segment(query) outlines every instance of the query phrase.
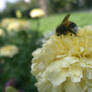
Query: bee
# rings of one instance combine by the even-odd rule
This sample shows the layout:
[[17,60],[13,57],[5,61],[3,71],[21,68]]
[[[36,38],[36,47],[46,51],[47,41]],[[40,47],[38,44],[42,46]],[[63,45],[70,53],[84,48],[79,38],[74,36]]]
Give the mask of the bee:
[[72,34],[77,35],[78,29],[77,25],[75,23],[68,20],[70,16],[70,14],[67,14],[60,25],[56,28],[56,35],[59,36],[63,34],[65,35],[70,32],[70,33],[74,33]]

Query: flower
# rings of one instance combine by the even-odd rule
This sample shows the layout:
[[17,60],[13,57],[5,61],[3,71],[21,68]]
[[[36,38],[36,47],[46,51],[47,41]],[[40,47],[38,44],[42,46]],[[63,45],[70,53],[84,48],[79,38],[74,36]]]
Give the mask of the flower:
[[30,30],[31,28],[30,27],[30,23],[27,21],[16,21],[14,22],[9,24],[7,28],[8,33],[21,31],[26,30]]
[[5,36],[5,34],[3,30],[1,28],[0,31],[0,37],[3,36]]
[[25,92],[21,90],[19,90],[11,86],[8,86],[5,90],[5,92]]
[[50,37],[51,36],[55,33],[54,32],[50,32],[46,33],[46,31],[41,38],[37,40],[36,44],[41,46],[43,44],[47,41]]
[[25,92],[21,90],[20,89],[16,89],[17,83],[18,85],[18,80],[14,79],[11,79],[7,81],[5,85],[4,92]]
[[50,39],[43,44],[42,48],[40,48],[33,52],[33,57],[32,64],[31,69],[32,67],[32,73],[36,78],[38,82],[35,84],[37,87],[39,92],[92,92],[92,56],[92,26],[89,27],[87,26],[83,28],[80,28],[79,31],[78,36],[73,35],[70,34],[58,36],[54,35],[50,37]]
[[19,50],[18,49],[15,45],[7,45],[0,48],[0,56],[9,57],[11,58],[18,53]]
[[5,91],[6,92],[19,92],[17,89],[11,86],[10,86],[6,88]]
[[16,16],[17,18],[21,18],[22,16],[22,14],[20,10],[17,10],[16,12]]
[[8,19],[3,19],[1,23],[1,27],[7,30],[8,33],[15,32],[23,31],[30,30],[31,29],[30,22],[25,20],[11,19],[13,18],[10,19],[6,18]]
[[10,23],[12,24],[12,23],[16,21],[16,19],[12,18],[11,19],[7,18],[6,18],[2,20],[1,23],[1,27],[6,28],[7,28]]
[[41,9],[32,9],[34,10],[30,11],[30,15],[32,18],[36,18],[41,17],[45,15],[45,12]]

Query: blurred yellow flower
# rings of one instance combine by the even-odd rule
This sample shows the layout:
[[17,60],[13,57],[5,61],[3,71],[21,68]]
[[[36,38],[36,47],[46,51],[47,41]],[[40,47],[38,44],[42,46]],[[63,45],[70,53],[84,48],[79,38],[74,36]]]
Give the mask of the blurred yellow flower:
[[6,92],[20,92],[18,90],[11,86],[10,86],[6,88],[5,91]]
[[21,18],[22,16],[22,14],[20,10],[17,10],[16,12],[16,16],[17,18]]
[[92,92],[92,56],[92,26],[90,27],[86,26],[88,27],[80,28],[78,35],[78,36],[73,35],[71,36],[70,34],[59,36],[53,35],[45,44],[44,43],[42,48],[40,48],[34,52],[33,53],[33,57],[32,64],[31,69],[32,67],[32,73],[36,78],[38,82],[36,84],[37,87],[39,92]]
[[26,30],[24,31],[29,30],[31,29],[30,22],[25,20],[11,19],[5,18],[7,19],[3,19],[1,22],[1,27],[7,30],[9,33],[13,31],[16,32]]
[[5,34],[3,30],[4,29],[0,29],[0,36],[4,36]]
[[33,18],[37,18],[41,17],[45,15],[45,12],[41,9],[32,9],[34,10],[30,11],[30,16]]
[[17,20],[12,18],[11,19],[7,18],[6,18],[2,20],[1,23],[1,27],[6,28],[7,28],[9,24],[15,22]]
[[9,57],[11,58],[18,53],[19,50],[18,49],[15,45],[7,45],[0,48],[0,56]]
[[26,30],[24,31],[29,30],[31,29],[30,24],[28,21],[16,21],[14,22],[9,24],[7,28],[7,31],[10,32],[15,31],[16,32]]

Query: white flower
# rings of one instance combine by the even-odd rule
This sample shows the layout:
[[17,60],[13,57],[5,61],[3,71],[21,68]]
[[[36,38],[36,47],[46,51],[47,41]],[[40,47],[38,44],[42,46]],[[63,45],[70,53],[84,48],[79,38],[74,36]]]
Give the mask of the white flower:
[[30,11],[30,15],[32,18],[36,18],[41,17],[45,15],[45,12],[41,9],[32,9],[34,10]]
[[19,50],[18,49],[15,45],[7,45],[0,48],[0,56],[9,57],[11,58],[18,53]]
[[[39,92],[91,92],[92,90],[92,30],[86,27],[82,28],[80,28],[78,35],[78,36],[73,35],[71,36],[70,34],[58,36],[54,35],[50,37],[50,39],[44,44],[43,44],[42,48],[41,48],[37,50],[33,53],[33,57],[34,57],[32,61],[32,73],[36,78],[38,82],[36,84],[37,87]],[[92,28],[91,26],[90,28]]]
[[83,92],[82,88],[81,88],[79,83],[75,83],[68,81],[69,82],[65,83],[65,92]]

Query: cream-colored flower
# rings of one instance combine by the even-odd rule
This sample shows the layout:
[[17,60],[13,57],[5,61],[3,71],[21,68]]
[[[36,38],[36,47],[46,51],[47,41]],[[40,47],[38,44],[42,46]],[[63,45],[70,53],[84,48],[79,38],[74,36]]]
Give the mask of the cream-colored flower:
[[26,30],[24,31],[29,30],[31,29],[30,22],[25,20],[11,19],[6,18],[8,19],[3,19],[1,23],[1,27],[2,27],[8,31],[8,33],[21,31]]
[[11,58],[18,53],[19,50],[18,49],[15,45],[7,45],[0,48],[0,56],[9,57]]
[[5,87],[5,92],[19,92],[17,89],[11,86],[10,86],[6,88]]
[[32,9],[34,10],[30,11],[30,15],[32,18],[36,18],[41,17],[45,15],[45,12],[41,9]]
[[5,36],[5,34],[3,30],[1,28],[0,30],[0,36]]
[[16,21],[16,19],[10,18],[6,18],[2,20],[1,23],[1,27],[6,28],[7,28],[10,23],[12,24],[12,23]]
[[68,34],[66,35],[57,36],[55,35],[51,36],[49,40],[44,44],[43,44],[42,48],[41,48],[37,50],[33,53],[33,57],[34,57],[32,61],[32,73],[36,78],[38,82],[36,84],[37,87],[39,92],[92,92],[92,26],[87,26],[83,28],[80,28],[79,31],[78,36]]
[[30,24],[28,21],[16,21],[14,22],[9,24],[7,28],[8,33],[21,31],[26,30],[30,30],[31,29]]

